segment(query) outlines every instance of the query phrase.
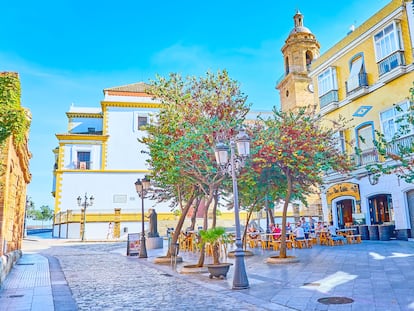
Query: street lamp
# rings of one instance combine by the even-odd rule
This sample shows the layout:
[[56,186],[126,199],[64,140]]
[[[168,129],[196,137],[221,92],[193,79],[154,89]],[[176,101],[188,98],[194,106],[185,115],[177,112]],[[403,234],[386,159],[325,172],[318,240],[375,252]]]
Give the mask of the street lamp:
[[[249,284],[245,267],[244,256],[244,252],[242,248],[241,231],[240,225],[238,193],[236,172],[239,172],[242,167],[244,167],[246,158],[250,155],[250,139],[243,128],[241,129],[234,139],[230,139],[230,160],[228,157],[228,153],[229,147],[221,141],[216,144],[215,153],[216,160],[222,172],[222,173],[231,175],[233,183],[233,190],[234,210],[236,231],[235,267],[233,281],[233,289],[245,289],[249,288]],[[235,154],[235,147],[237,144],[238,155]]]
[[93,205],[94,198],[92,195],[88,200],[87,193],[85,193],[84,199],[83,203],[81,196],[78,196],[77,201],[79,207],[83,206],[83,227],[81,240],[84,241],[86,228],[86,208]]
[[136,191],[138,194],[142,201],[142,228],[141,237],[139,258],[147,258],[146,242],[145,238],[144,217],[144,199],[147,192],[150,187],[150,180],[149,180],[146,175],[142,180],[138,179],[135,183]]

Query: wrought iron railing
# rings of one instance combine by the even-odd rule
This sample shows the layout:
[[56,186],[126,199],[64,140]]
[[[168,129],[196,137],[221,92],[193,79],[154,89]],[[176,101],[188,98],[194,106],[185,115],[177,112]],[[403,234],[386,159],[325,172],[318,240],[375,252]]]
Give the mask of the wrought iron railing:
[[352,92],[357,90],[365,86],[368,86],[367,78],[367,74],[365,73],[359,73],[358,75],[351,77],[345,83],[346,87],[347,95]]
[[405,65],[404,52],[402,51],[397,51],[392,54],[378,63],[379,73],[379,75],[382,75],[388,72],[397,67]]

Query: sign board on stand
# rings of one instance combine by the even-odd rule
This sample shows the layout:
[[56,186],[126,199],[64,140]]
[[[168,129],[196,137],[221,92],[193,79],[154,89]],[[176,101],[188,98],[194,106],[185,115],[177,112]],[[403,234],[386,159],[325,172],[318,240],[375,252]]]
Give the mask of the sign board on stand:
[[127,256],[138,256],[140,249],[140,234],[138,233],[130,233],[129,235],[128,233],[127,246]]

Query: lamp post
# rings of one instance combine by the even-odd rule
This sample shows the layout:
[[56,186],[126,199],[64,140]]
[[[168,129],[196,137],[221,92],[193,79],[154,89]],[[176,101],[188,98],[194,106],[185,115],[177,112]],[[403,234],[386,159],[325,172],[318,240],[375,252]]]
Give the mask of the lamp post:
[[139,258],[147,258],[146,242],[145,238],[144,217],[144,199],[150,186],[150,180],[149,180],[146,175],[142,180],[138,179],[135,183],[136,191],[141,199],[142,203],[141,208],[142,206],[142,226],[140,248]]
[[78,206],[82,207],[83,205],[83,227],[81,240],[84,241],[86,228],[86,208],[93,205],[94,197],[93,198],[92,194],[88,200],[87,193],[85,193],[84,199],[83,203],[81,196],[78,196],[77,200]]
[[[245,165],[245,161],[250,153],[250,138],[242,128],[234,139],[230,139],[230,159],[228,159],[228,154],[229,146],[222,142],[218,142],[216,145],[215,152],[216,160],[220,168],[223,173],[231,175],[233,184],[234,216],[235,216],[236,236],[235,267],[233,281],[233,289],[245,289],[249,288],[249,284],[245,267],[244,256],[244,252],[242,248],[241,231],[240,225],[239,206],[236,171],[238,171]],[[235,154],[235,147],[237,144],[238,155]]]

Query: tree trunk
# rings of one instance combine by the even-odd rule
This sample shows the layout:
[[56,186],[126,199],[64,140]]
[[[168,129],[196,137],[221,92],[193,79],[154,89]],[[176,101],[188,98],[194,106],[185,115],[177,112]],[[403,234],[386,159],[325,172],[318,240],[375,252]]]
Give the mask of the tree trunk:
[[184,224],[185,218],[195,198],[195,193],[193,193],[186,205],[183,209],[181,215],[174,231],[174,233],[172,237],[171,243],[166,256],[170,258],[175,244],[176,244],[179,238],[183,224]]
[[292,182],[290,174],[286,173],[287,181],[287,192],[283,208],[282,220],[281,241],[281,245],[279,255],[280,258],[285,258],[287,257],[286,242],[286,225],[287,211],[291,196],[292,192]]
[[246,224],[244,230],[242,241],[243,249],[246,250],[247,246],[247,233],[248,225],[250,221],[251,216],[254,208],[252,207],[253,208],[249,209],[246,219]]
[[[208,210],[213,198],[213,197],[210,192],[206,205],[205,203],[204,219],[203,230],[207,230],[208,226]],[[204,265],[205,255],[205,246],[203,245],[201,250],[199,259],[197,265],[198,267],[202,267]]]
[[194,206],[194,210],[191,218],[191,220],[190,228],[193,232],[195,229],[196,218],[197,214],[199,205],[201,201],[201,199],[199,196],[196,200],[196,202]]
[[218,193],[217,189],[215,190],[214,191],[214,197],[213,195],[214,203],[212,213],[213,214],[212,221],[212,228],[214,228],[216,227],[217,217],[216,212],[217,214],[218,198]]

